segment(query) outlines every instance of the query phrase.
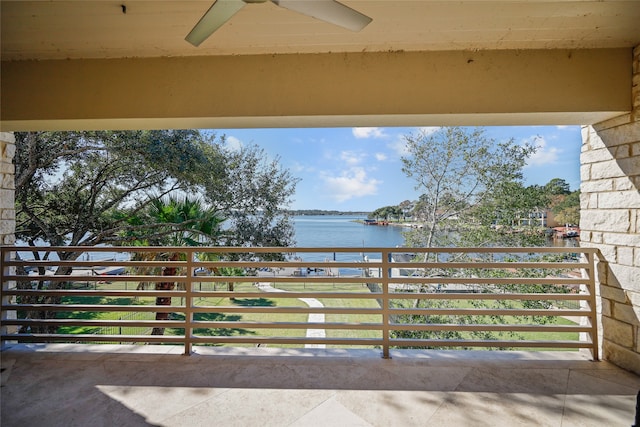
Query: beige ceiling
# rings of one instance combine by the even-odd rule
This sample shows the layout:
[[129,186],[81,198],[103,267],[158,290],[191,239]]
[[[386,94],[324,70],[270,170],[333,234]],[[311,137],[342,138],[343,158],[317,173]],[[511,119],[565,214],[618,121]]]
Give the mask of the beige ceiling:
[[90,0],[60,1],[0,0],[0,46],[2,63],[0,77],[0,130],[183,128],[440,125],[445,124],[590,124],[629,113],[632,109],[632,50],[640,44],[640,1],[519,1],[343,0],[344,4],[372,18],[372,22],[358,34],[266,2],[248,4],[197,48],[183,39],[214,2],[210,0],[196,1],[139,0],[99,1]]
[[1,5],[1,60],[85,58],[158,57],[292,53],[402,51],[433,51],[508,49],[576,49],[630,47],[640,44],[640,1],[517,1],[343,0],[345,4],[371,17],[373,22],[358,34],[279,7],[270,2],[247,5],[199,47],[193,47],[183,39],[211,4],[213,0],[197,1],[92,1],[3,1]]

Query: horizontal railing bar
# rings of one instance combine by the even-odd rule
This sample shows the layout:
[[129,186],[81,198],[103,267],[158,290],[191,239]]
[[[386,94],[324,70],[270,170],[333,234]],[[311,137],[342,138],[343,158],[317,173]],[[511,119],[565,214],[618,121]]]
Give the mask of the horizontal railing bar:
[[[510,262],[492,261],[440,261],[436,262],[430,261],[399,262],[391,261],[390,265],[395,268],[418,269],[510,269],[518,268],[529,269],[539,268],[560,269],[571,269],[590,268],[589,263],[577,261],[514,261]],[[271,268],[276,269],[286,267],[314,268],[320,266],[332,267],[381,268],[384,264],[381,260],[370,260],[364,261],[359,260],[341,261],[328,260],[306,261],[238,261],[230,260],[208,261],[193,261],[192,266],[196,268],[200,267],[209,268],[225,267],[246,268]],[[104,267],[160,267],[164,266],[185,267],[189,264],[186,260],[132,260],[128,259],[120,260],[38,260],[20,260],[14,259],[4,261],[7,266],[47,267],[54,266],[79,267],[83,270],[89,270]]]
[[480,316],[484,315],[493,316],[552,316],[556,317],[565,316],[575,316],[573,317],[589,316],[593,313],[589,310],[550,309],[504,309],[458,308],[393,308],[389,310],[393,315],[422,315],[426,316],[435,315],[467,315]]
[[[382,308],[355,308],[333,307],[280,307],[276,306],[272,307],[256,306],[246,307],[248,306],[194,306],[190,310],[195,313],[206,313],[210,312],[223,313],[279,313],[332,314],[382,314]],[[168,311],[166,308],[164,311]]]
[[463,278],[435,277],[431,278],[427,277],[423,278],[409,277],[390,277],[388,282],[393,284],[397,283],[404,284],[420,283],[429,284],[462,284],[477,285],[481,284],[502,285],[512,285],[516,284],[525,285],[538,285],[542,284],[555,285],[586,284],[589,279],[579,278],[555,278],[551,277],[539,278],[519,278],[515,277],[497,278]]
[[[389,326],[391,330],[441,331],[446,330],[469,331],[504,331],[537,332],[587,332],[591,331],[591,326],[571,325],[497,325],[485,324],[481,325],[439,324],[405,324],[391,323]],[[383,323],[319,322],[272,322],[260,323],[256,322],[202,321],[192,321],[193,328],[220,328],[291,329],[331,329],[378,330],[383,327]],[[147,327],[170,328],[184,328],[185,321],[130,320],[91,320],[69,319],[8,319],[2,323],[9,325],[27,326],[32,325],[81,326],[112,327]]]
[[265,298],[265,297],[282,299],[280,298],[295,299],[305,298],[334,299],[379,299],[382,294],[378,293],[346,292],[328,292],[320,291],[298,292],[291,291],[275,292],[251,292],[229,291],[192,291],[193,298],[218,298],[222,297],[249,298]]
[[419,270],[424,269],[535,269],[539,268],[556,269],[578,269],[583,268],[587,269],[591,266],[587,263],[579,262],[554,262],[550,261],[540,262],[524,262],[520,261],[508,262],[476,261],[462,262],[424,262],[393,262],[389,265],[394,268],[413,269]]
[[2,334],[0,337],[4,340],[9,340],[23,342],[61,342],[59,341],[68,342],[136,342],[169,343],[184,343],[184,336],[150,335],[119,335],[79,334]]
[[539,348],[543,347],[556,348],[588,348],[593,344],[589,341],[569,341],[565,340],[551,341],[515,340],[466,340],[436,339],[391,339],[389,343],[393,346],[399,346],[406,347],[410,346],[433,347],[451,347],[455,346],[464,347],[507,347],[522,348],[526,347]]
[[570,300],[581,301],[590,299],[590,294],[542,293],[529,293],[525,294],[519,293],[460,293],[434,292],[428,293],[394,292],[389,294],[389,300],[422,299],[441,300],[525,300]]
[[426,248],[404,247],[397,248],[381,247],[254,247],[200,246],[196,247],[174,246],[41,246],[26,246],[2,246],[2,251],[33,252],[86,252],[90,253],[97,252],[123,253],[132,252],[165,252],[188,253],[206,253],[210,252],[219,253],[299,253],[307,252],[316,253],[346,252],[365,253],[379,252],[384,253],[409,253],[413,252],[424,253],[549,253],[597,253],[597,248],[581,247],[566,248],[562,247],[434,247]]
[[[389,267],[399,269],[420,270],[443,269],[484,269],[491,270],[538,269],[542,268],[564,270],[590,269],[589,264],[577,262],[572,263],[536,262],[512,262],[508,263],[476,262],[463,263],[457,262],[421,263],[400,263],[392,262]],[[193,268],[222,268],[227,267],[253,269],[268,268],[276,269],[281,268],[322,268],[326,269],[337,268],[368,269],[378,269],[383,267],[383,263],[372,261],[367,262],[323,261],[310,262],[304,261],[278,262],[263,262],[218,261],[214,262],[196,262],[192,264]],[[70,267],[76,270],[91,271],[107,267],[137,268],[186,267],[187,261],[104,261],[100,262],[94,261],[6,261],[5,266],[19,266],[36,268],[41,267]],[[108,275],[94,272],[96,276]],[[34,274],[27,277],[39,277]]]
[[9,319],[3,320],[3,324],[10,325],[28,326],[33,325],[48,325],[71,326],[91,326],[108,327],[115,326],[138,327],[160,327],[171,328],[184,326],[185,321],[181,320],[166,320],[162,321],[156,320],[107,320],[85,319],[56,319]]
[[92,275],[88,276],[76,275],[44,275],[34,276],[4,275],[5,280],[11,280],[23,282],[30,281],[73,282],[94,282],[98,281],[121,282],[172,282],[185,283],[190,279],[186,276],[171,276],[149,275],[102,275],[96,276]]
[[322,284],[345,283],[362,284],[380,282],[380,279],[374,278],[370,278],[359,276],[267,276],[195,276],[192,281],[196,283],[200,282],[204,283],[213,282],[236,282],[279,283],[318,283]]
[[[394,292],[389,294],[389,299],[393,300],[416,299],[489,300],[573,300],[580,301],[590,299],[590,294],[560,293],[492,293],[488,292],[476,293],[435,292],[430,293]],[[140,297],[170,296],[175,297],[186,297],[187,293],[183,290],[75,290],[56,289],[52,290],[12,289],[3,291],[3,295],[28,296],[94,296],[115,297],[119,296]],[[379,299],[383,293],[377,292],[338,292],[316,291],[301,292],[287,291],[270,294],[272,297],[283,298],[314,298],[337,299]],[[237,297],[256,298],[263,298],[268,293],[262,292],[224,291],[192,291],[192,297],[199,298]]]
[[[588,278],[566,278],[560,277],[530,278],[508,277],[495,278],[441,277],[390,276],[388,280],[390,284],[439,284],[496,285],[539,285],[543,284],[560,286],[565,285],[583,285],[588,282]],[[375,277],[346,276],[223,276],[198,276],[193,279],[194,282],[254,282],[277,283],[359,283],[380,283],[382,279]],[[184,282],[185,276],[170,276],[174,278],[178,278]],[[145,281],[137,278],[129,281]],[[168,281],[165,276],[163,281]],[[119,276],[106,276],[110,277],[121,277]],[[133,276],[120,276],[124,277],[135,277]]]
[[192,321],[193,328],[244,328],[267,329],[342,329],[365,330],[379,330],[383,327],[383,323],[364,323],[342,322],[261,322],[239,322],[217,321]]
[[382,339],[370,338],[330,338],[308,337],[265,337],[223,336],[207,336],[195,335],[190,339],[194,344],[201,343],[226,343],[275,344],[323,344],[346,345],[364,345],[373,346],[382,344]]
[[[389,294],[389,299],[394,300],[418,299],[445,300],[565,300],[585,301],[590,298],[590,294],[554,293],[530,293],[526,294],[516,293],[458,293],[438,292],[428,293],[394,292]],[[274,293],[234,291],[192,291],[193,298],[214,298],[225,297],[262,298],[268,295],[274,298],[312,298],[335,299],[379,299],[383,294],[379,292],[336,292],[318,291],[298,292],[290,291]],[[94,296],[115,297],[119,296],[138,297],[145,297],[168,296],[178,298],[186,297],[187,292],[183,290],[67,290],[60,289],[49,290],[13,289],[4,291],[3,295],[28,296]]]
[[185,267],[188,263],[185,261],[144,260],[91,260],[87,261],[77,260],[10,260],[5,262],[7,266],[19,266],[40,267],[53,266],[82,267],[81,270],[90,270],[103,267],[162,267],[166,266],[177,267]]
[[[26,310],[35,311],[75,311],[98,312],[179,312],[191,311],[195,313],[206,313],[210,312],[225,313],[293,313],[358,314],[378,314],[382,313],[382,308],[355,308],[333,307],[275,307],[253,306],[195,306],[189,309],[183,306],[133,305],[90,305],[68,304],[59,305],[55,304],[15,304],[9,305],[3,304],[2,309]],[[484,315],[523,316],[571,316],[578,317],[591,315],[591,310],[545,309],[504,309],[460,308],[393,308],[389,310],[392,315],[471,315],[480,316]]]
[[447,331],[451,330],[460,331],[507,331],[530,332],[590,332],[591,326],[571,325],[523,325],[513,324],[503,325],[481,324],[405,324],[391,323],[388,327],[392,330],[436,331]]
[[114,297],[119,296],[142,297],[167,296],[178,297],[186,297],[186,291],[182,290],[89,290],[66,290],[62,289],[46,290],[13,289],[4,291],[3,295],[29,296],[69,296],[73,297],[82,296],[97,296]]
[[353,268],[368,268],[370,263],[377,267],[383,264],[379,262],[366,263],[362,261],[334,261],[330,260],[318,261],[238,261],[222,260],[220,261],[195,261],[193,266],[209,268],[222,267],[245,268],[251,269],[256,268],[270,268],[274,269],[283,268],[310,268],[323,267],[332,268],[336,267]]
[[[189,279],[196,283],[219,282],[235,282],[312,283],[379,283],[381,279],[377,278],[354,276],[272,276],[195,276],[191,279],[187,276],[123,275],[80,276],[76,275],[54,275],[34,276],[4,275],[5,280],[24,282],[29,281],[72,282],[167,282],[186,283]],[[390,284],[459,284],[478,285],[482,284],[503,285],[536,285],[543,284],[560,286],[561,285],[579,285],[588,283],[589,278],[565,278],[561,277],[529,278],[509,277],[501,278],[422,277],[392,276],[388,278]]]
[[18,310],[41,311],[75,311],[98,312],[171,312],[176,311],[183,312],[187,311],[187,307],[173,305],[169,306],[153,305],[103,305],[59,304],[3,304],[1,307],[2,310]]

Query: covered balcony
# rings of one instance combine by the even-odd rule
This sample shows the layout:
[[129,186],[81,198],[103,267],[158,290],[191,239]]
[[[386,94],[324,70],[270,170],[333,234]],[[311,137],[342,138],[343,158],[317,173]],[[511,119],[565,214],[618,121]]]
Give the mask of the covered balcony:
[[[229,425],[527,425],[625,425],[633,422],[639,377],[599,360],[594,287],[594,273],[598,250],[581,248],[255,248],[117,247],[44,248],[29,260],[29,247],[3,247],[2,301],[3,425],[207,425],[213,421]],[[76,261],[61,261],[50,255],[76,252]],[[26,395],[34,404],[23,404]]]
[[[355,33],[279,7],[274,3],[249,4],[198,49],[183,39],[214,1],[1,1],[0,234],[2,241],[2,409],[2,426],[171,425],[544,425],[633,425],[639,378],[623,369],[640,373],[639,222],[640,60],[639,4],[633,1],[343,1],[373,21],[363,32]],[[541,293],[516,293],[516,287],[533,283],[512,271],[556,268],[552,266],[502,265],[503,259],[486,260],[475,256],[455,266],[427,265],[417,269],[455,269],[459,275],[403,274],[400,269],[416,269],[416,265],[393,265],[383,250],[375,262],[340,266],[337,259],[331,269],[353,268],[360,274],[317,275],[322,262],[278,264],[253,258],[239,269],[283,268],[269,277],[198,274],[206,261],[188,257],[161,266],[178,269],[170,280],[149,261],[89,259],[69,262],[15,260],[14,131],[48,130],[350,126],[438,126],[449,125],[584,125],[581,164],[581,260],[576,266],[582,273],[534,277],[546,289]],[[497,322],[507,316],[524,320],[533,315],[570,323],[537,324]],[[485,316],[479,323],[425,322],[426,318]],[[267,287],[254,284],[269,283],[288,304],[248,304],[276,298]],[[83,274],[92,270],[129,269],[127,276]],[[504,275],[490,278],[472,271],[471,262]],[[299,298],[321,300],[323,307],[308,305]],[[578,290],[544,295],[553,287]],[[547,301],[545,308],[527,308],[523,305]],[[128,285],[142,282],[151,284],[140,291]],[[551,332],[562,335],[545,339],[536,334]],[[276,315],[270,319],[248,318],[255,315]],[[501,307],[479,307],[491,300]],[[19,267],[35,268],[32,277]]]

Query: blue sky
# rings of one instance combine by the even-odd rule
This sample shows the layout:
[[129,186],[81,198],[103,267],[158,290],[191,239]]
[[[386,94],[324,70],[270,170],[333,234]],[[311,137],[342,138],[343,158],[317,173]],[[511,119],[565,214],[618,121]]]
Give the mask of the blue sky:
[[[386,205],[396,205],[405,200],[416,200],[419,195],[414,186],[414,181],[406,177],[402,171],[401,157],[404,153],[403,135],[414,133],[420,128],[375,127],[371,128],[316,128],[294,129],[215,129],[217,136],[226,135],[229,144],[234,146],[254,144],[260,146],[272,157],[280,157],[280,163],[299,179],[291,209],[316,209],[350,211],[371,211]],[[540,148],[531,158],[524,170],[525,185],[544,184],[554,178],[562,178],[570,184],[572,190],[579,190],[579,157],[581,145],[580,126],[512,126],[508,127],[484,127],[487,137],[499,141],[514,138],[517,143],[532,142]]]

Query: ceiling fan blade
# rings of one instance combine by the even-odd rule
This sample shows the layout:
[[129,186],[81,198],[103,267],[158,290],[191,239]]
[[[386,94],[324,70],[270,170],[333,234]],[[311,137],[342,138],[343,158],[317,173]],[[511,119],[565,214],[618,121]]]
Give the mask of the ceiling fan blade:
[[206,13],[202,17],[186,37],[185,40],[197,47],[228,20],[246,4],[241,0],[216,0]]
[[272,0],[272,2],[280,6],[318,19],[356,32],[361,30],[369,24],[373,19],[335,0]]

